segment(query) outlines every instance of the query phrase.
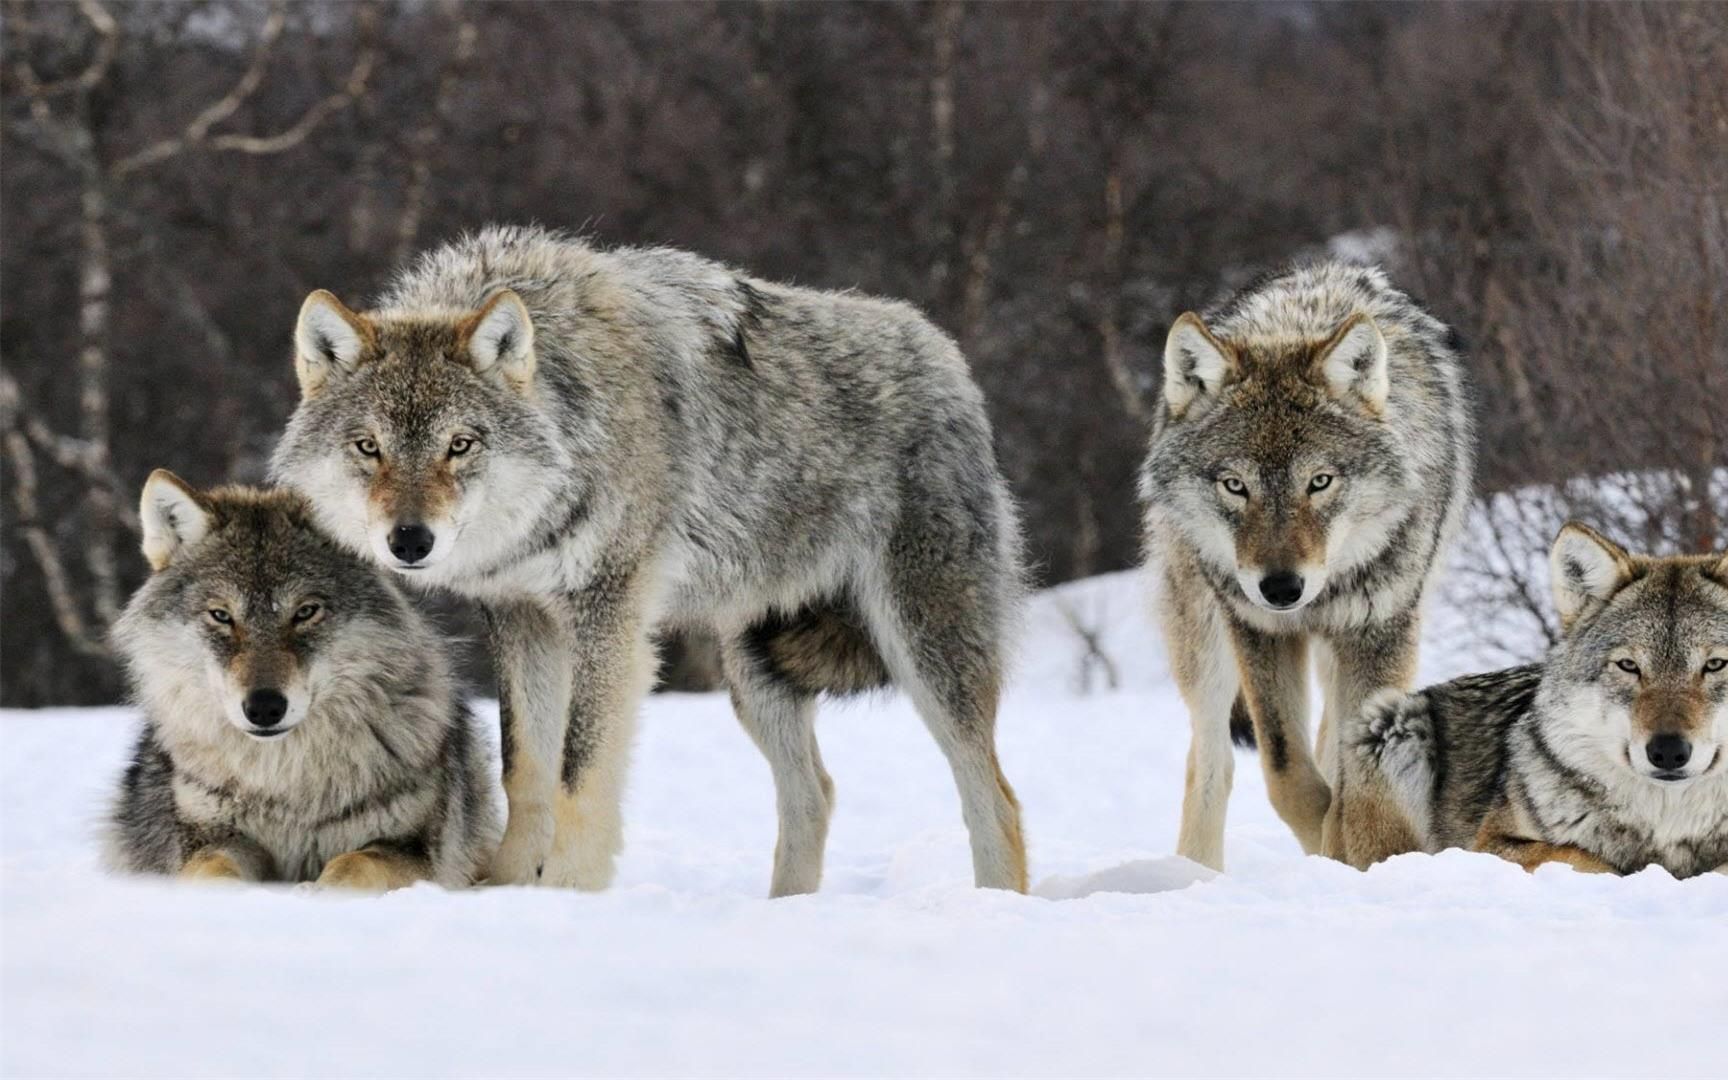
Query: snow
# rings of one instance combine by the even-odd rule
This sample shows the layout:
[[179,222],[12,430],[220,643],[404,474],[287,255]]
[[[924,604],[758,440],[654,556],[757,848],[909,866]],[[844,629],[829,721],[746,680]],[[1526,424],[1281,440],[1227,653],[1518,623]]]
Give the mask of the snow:
[[[1365,874],[1301,854],[1267,804],[1256,760],[1240,757],[1229,832],[1229,872],[1218,876],[1173,856],[1188,729],[1134,576],[1112,574],[1040,596],[1000,722],[1004,767],[1023,800],[1037,884],[1031,897],[973,890],[956,797],[942,759],[905,702],[893,696],[824,707],[818,730],[839,798],[821,894],[765,901],[775,822],[768,770],[718,695],[660,695],[645,710],[627,805],[628,841],[615,888],[597,895],[499,887],[456,893],[425,885],[377,899],[103,877],[92,837],[135,722],[123,709],[0,712],[0,1076],[1108,1075],[1722,1075],[1728,1068],[1717,1032],[1728,1005],[1728,876],[1677,882],[1659,870],[1617,880],[1548,867],[1533,876],[1485,855],[1404,856]],[[1430,620],[1423,678],[1443,678],[1471,664],[1463,622],[1444,610]],[[1058,605],[1098,632],[1118,668],[1118,689],[1079,692],[1079,642]]]

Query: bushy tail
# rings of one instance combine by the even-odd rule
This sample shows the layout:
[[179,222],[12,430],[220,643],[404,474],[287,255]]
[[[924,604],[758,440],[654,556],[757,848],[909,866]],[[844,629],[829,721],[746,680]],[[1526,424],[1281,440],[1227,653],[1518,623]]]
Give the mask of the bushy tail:
[[793,686],[810,693],[854,694],[882,688],[889,682],[889,673],[871,638],[853,612],[843,607],[810,605],[790,614],[773,613],[751,629],[746,639],[760,665]]
[[1248,749],[1256,749],[1257,743],[1251,716],[1244,697],[1239,694],[1235,699],[1232,705],[1229,721],[1231,739],[1236,746]]

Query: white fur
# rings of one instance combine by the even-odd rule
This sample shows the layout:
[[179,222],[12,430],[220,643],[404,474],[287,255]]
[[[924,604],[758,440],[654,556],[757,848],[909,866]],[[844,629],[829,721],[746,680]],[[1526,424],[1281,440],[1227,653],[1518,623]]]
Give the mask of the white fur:
[[518,387],[526,387],[531,381],[535,369],[534,332],[530,315],[522,301],[514,292],[506,290],[490,299],[483,309],[484,313],[469,342],[470,357],[475,370],[483,374],[495,370]]
[[1597,535],[1573,523],[1563,528],[1553,545],[1550,558],[1551,581],[1557,608],[1563,622],[1569,622],[1591,601],[1607,601],[1624,581],[1626,565],[1624,554]]
[[1353,325],[1326,355],[1323,361],[1323,370],[1328,386],[1335,397],[1342,398],[1355,395],[1377,413],[1385,407],[1390,391],[1387,344],[1374,320],[1365,314],[1357,317]]
[[143,552],[153,568],[159,570],[167,566],[181,550],[203,538],[209,530],[209,516],[183,481],[168,471],[158,469],[151,474],[144,488],[139,511]]
[[1191,313],[1185,313],[1172,325],[1167,338],[1164,354],[1164,392],[1173,415],[1181,415],[1200,394],[1216,394],[1231,370],[1232,362],[1216,345],[1206,332],[1200,319]]

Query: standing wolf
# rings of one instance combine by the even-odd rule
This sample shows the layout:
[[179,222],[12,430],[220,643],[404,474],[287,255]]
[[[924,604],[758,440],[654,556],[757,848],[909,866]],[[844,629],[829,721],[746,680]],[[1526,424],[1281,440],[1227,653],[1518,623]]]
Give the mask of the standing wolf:
[[1561,531],[1551,555],[1553,585],[1563,636],[1541,664],[1466,677],[1410,695],[1390,693],[1347,723],[1343,736],[1342,770],[1361,788],[1380,784],[1403,815],[1404,843],[1368,848],[1349,835],[1350,861],[1361,866],[1402,851],[1461,847],[1495,853],[1529,868],[1560,861],[1586,871],[1630,873],[1655,863],[1681,878],[1728,867],[1728,555],[1658,558],[1635,556],[1576,522]]
[[455,688],[439,639],[390,579],[316,531],[304,500],[287,492],[225,487],[200,494],[160,469],[146,483],[140,513],[146,555],[155,572],[129,603],[114,632],[147,718],[109,823],[109,862],[116,870],[387,889],[426,879],[466,886],[481,872],[499,831],[487,756]]
[[602,250],[537,228],[493,228],[423,257],[364,315],[320,291],[306,300],[295,336],[302,400],[274,456],[274,475],[306,492],[334,534],[419,585],[447,587],[482,604],[499,673],[509,820],[493,879],[601,889],[610,881],[621,838],[619,791],[635,714],[652,678],[651,629],[704,626],[717,631],[737,715],[767,758],[776,784],[779,824],[772,894],[817,889],[833,793],[813,736],[813,704],[818,693],[859,691],[894,681],[908,692],[953,768],[979,885],[1023,890],[1026,870],[1017,802],[996,761],[994,726],[1005,644],[1021,593],[1018,529],[978,390],[953,342],[904,304],[770,284],[692,255],[665,249]]
[[[1274,807],[1310,854],[1319,851],[1332,796],[1320,768],[1330,766],[1329,729],[1380,687],[1407,686],[1413,676],[1421,602],[1444,549],[1456,530],[1471,481],[1474,437],[1465,378],[1454,335],[1371,268],[1324,262],[1264,278],[1201,318],[1188,312],[1174,322],[1165,348],[1163,398],[1142,476],[1149,561],[1161,577],[1160,616],[1178,687],[1191,713],[1192,732],[1178,851],[1188,857],[1221,869],[1225,815],[1232,778],[1231,729],[1252,723]],[[1309,639],[1315,642],[1326,701],[1318,768],[1309,748],[1307,673]]]

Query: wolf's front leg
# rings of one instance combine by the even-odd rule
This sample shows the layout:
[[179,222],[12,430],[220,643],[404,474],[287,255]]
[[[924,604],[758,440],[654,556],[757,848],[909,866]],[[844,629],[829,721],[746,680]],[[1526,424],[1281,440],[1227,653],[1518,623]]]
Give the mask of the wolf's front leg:
[[431,877],[431,867],[424,850],[417,845],[379,843],[334,857],[325,866],[317,881],[317,886],[371,892],[383,892],[408,886]]
[[263,849],[253,841],[241,836],[230,836],[203,842],[194,847],[182,864],[177,876],[189,880],[259,882],[268,880],[272,873],[271,859]]
[[508,803],[507,826],[500,847],[491,860],[488,877],[495,884],[531,884],[540,881],[544,865],[551,854],[555,832],[554,801],[567,717],[570,709],[573,663],[576,647],[571,619],[561,603],[550,607],[530,600],[485,606],[484,611],[499,689],[503,781]]
[[1337,762],[1335,786],[1322,832],[1322,853],[1361,869],[1397,854],[1423,850],[1422,843],[1384,773],[1364,754],[1362,725],[1370,719],[1363,713],[1370,698],[1382,690],[1406,691],[1414,677],[1417,647],[1415,618],[1410,616],[1332,636],[1328,643],[1327,685],[1323,686],[1329,715],[1338,719],[1334,725],[1323,726],[1320,739],[1352,744],[1332,747],[1321,754]]
[[1517,813],[1509,803],[1503,802],[1484,819],[1475,840],[1474,850],[1497,855],[1531,871],[1546,863],[1562,863],[1582,872],[1597,873],[1618,873],[1615,867],[1599,857],[1574,845],[1553,843],[1529,838]]
[[593,890],[604,889],[612,882],[616,857],[622,847],[621,797],[637,713],[655,674],[655,655],[650,642],[646,598],[647,572],[633,567],[602,569],[586,588],[572,594],[569,601],[573,637],[574,675],[557,766],[557,781],[553,804],[554,832],[552,849],[541,874],[544,884]]
[[1290,826],[1306,854],[1320,852],[1322,825],[1332,796],[1314,761],[1308,737],[1307,650],[1305,637],[1295,634],[1269,635],[1232,619],[1230,627],[1244,693],[1252,716],[1270,800],[1280,817]]

